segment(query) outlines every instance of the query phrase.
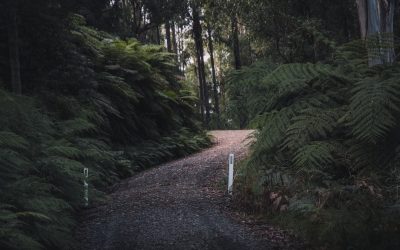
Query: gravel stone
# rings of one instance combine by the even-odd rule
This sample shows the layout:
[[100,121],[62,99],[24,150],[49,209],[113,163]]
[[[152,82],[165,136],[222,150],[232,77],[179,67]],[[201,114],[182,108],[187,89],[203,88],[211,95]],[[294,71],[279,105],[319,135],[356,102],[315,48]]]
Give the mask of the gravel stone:
[[[170,250],[191,249],[219,249],[223,250],[260,249],[283,249],[268,237],[264,237],[254,231],[261,230],[232,217],[226,210],[231,200],[224,191],[225,182],[227,171],[228,153],[234,153],[236,161],[242,159],[247,153],[250,135],[253,131],[214,131],[210,132],[214,138],[215,144],[210,148],[193,155],[155,167],[123,181],[115,187],[105,203],[96,207],[85,210],[82,215],[80,226],[76,236],[81,244],[81,249],[105,250],[118,249]],[[266,227],[270,231],[276,229]],[[282,235],[274,232],[273,235]]]

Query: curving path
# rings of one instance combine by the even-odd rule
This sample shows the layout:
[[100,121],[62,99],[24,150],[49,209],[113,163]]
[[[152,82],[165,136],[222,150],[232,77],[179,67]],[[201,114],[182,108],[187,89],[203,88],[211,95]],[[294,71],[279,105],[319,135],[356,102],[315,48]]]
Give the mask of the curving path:
[[230,216],[221,209],[229,203],[223,191],[225,187],[224,180],[226,173],[228,153],[233,152],[236,158],[241,158],[245,156],[247,149],[246,140],[252,131],[215,131],[210,133],[215,137],[216,144],[212,147],[194,155],[153,168],[124,181],[116,187],[109,199],[104,205],[85,211],[77,238],[82,244],[82,249],[158,249],[163,250],[174,249],[224,249],[228,250],[243,249],[281,249],[265,237],[255,236],[253,229]]

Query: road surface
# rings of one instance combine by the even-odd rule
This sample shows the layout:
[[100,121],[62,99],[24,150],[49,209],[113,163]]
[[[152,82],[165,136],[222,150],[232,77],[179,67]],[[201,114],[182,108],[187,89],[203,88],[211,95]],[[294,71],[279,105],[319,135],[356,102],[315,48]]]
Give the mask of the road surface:
[[83,249],[150,249],[170,250],[207,249],[235,250],[260,249],[282,249],[277,245],[272,243],[268,238],[256,236],[253,228],[230,216],[223,209],[229,201],[225,192],[228,153],[234,153],[236,160],[243,158],[247,153],[250,131],[214,131],[210,133],[214,136],[216,142],[214,146],[196,154],[150,169],[122,182],[110,195],[106,203],[100,206],[85,211],[77,237]]

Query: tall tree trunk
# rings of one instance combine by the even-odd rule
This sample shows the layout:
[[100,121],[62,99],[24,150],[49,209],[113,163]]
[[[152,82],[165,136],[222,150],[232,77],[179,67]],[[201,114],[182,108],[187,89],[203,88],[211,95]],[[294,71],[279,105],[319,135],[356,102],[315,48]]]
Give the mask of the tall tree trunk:
[[217,128],[219,129],[221,128],[220,119],[219,99],[218,86],[216,78],[215,62],[214,57],[214,49],[213,45],[212,32],[210,26],[211,25],[207,25],[208,39],[209,55],[210,53],[211,68],[212,74],[213,88],[214,106],[215,112],[217,116]]
[[9,8],[8,13],[9,17],[8,34],[9,59],[11,74],[11,83],[13,92],[17,94],[21,94],[22,90],[21,78],[20,69],[20,65],[18,37],[18,31],[17,8],[17,0],[10,0],[8,6]]
[[360,24],[361,37],[367,41],[368,52],[369,56],[369,65],[371,66],[395,62],[394,39],[393,29],[394,17],[395,0],[356,0]]
[[235,69],[239,70],[240,69],[242,65],[241,62],[240,53],[239,34],[238,24],[236,15],[233,15],[232,19],[231,19],[233,42],[234,61],[235,65]]
[[178,50],[177,41],[176,34],[177,36],[176,31],[175,22],[172,21],[171,23],[172,45],[172,49],[174,53],[178,54]]
[[172,36],[172,46],[173,52],[175,55],[176,67],[179,72],[178,53],[179,55],[177,40],[177,35],[176,31],[175,22],[172,22],[171,28]]
[[[225,86],[224,79],[222,70],[219,70],[218,72],[218,76],[217,76],[219,84],[220,94],[219,102],[220,106],[220,111],[222,106],[222,108],[226,107],[226,103]],[[222,69],[223,66],[222,65],[224,55],[222,54],[224,53],[219,50],[218,50],[216,55],[218,59],[217,61],[219,65],[219,69]]]
[[210,108],[209,99],[208,88],[205,75],[204,52],[202,34],[202,28],[201,26],[198,7],[193,4],[192,8],[193,18],[193,34],[195,43],[196,51],[196,56],[198,68],[198,77],[199,81],[200,91],[201,102],[204,107],[205,113],[205,118],[203,112],[202,114],[203,120],[206,127],[208,128],[210,120]]
[[384,57],[382,62],[392,63],[394,62],[396,58],[394,46],[394,24],[395,4],[395,0],[382,0],[380,1],[381,9],[381,28],[383,31],[382,41]]
[[[203,89],[203,85],[202,81],[199,76],[199,69],[196,65],[194,68],[194,69],[197,75],[198,80],[199,84],[199,101],[198,103],[202,121],[204,124],[205,119],[204,112],[204,102]],[[197,60],[198,59],[197,57],[197,53],[196,56]]]
[[167,46],[167,50],[168,52],[172,52],[171,37],[170,21],[168,19],[165,23],[166,38]]
[[178,25],[178,33],[177,31],[178,37],[178,47],[179,55],[178,53],[179,65],[180,71],[183,76],[184,76],[185,72],[185,65],[183,51],[183,46],[182,33],[182,29],[181,25]]
[[158,45],[161,43],[160,27],[158,24],[156,27],[156,40],[158,41],[156,41]]
[[358,11],[358,15],[360,26],[361,38],[364,39],[365,39],[367,35],[368,21],[367,1],[366,3],[367,0],[356,0],[357,7]]

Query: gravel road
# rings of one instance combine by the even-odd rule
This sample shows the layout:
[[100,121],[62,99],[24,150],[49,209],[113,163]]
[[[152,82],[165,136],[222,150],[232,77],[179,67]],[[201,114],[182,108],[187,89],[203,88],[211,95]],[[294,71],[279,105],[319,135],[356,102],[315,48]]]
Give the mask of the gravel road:
[[230,152],[235,153],[236,160],[244,157],[247,151],[248,137],[252,131],[214,131],[210,133],[215,137],[216,144],[212,147],[196,154],[150,169],[120,183],[109,196],[106,203],[97,207],[86,210],[83,215],[82,222],[77,237],[83,249],[161,249],[165,250],[172,249],[224,249],[228,250],[255,249],[282,249],[266,237],[261,237],[254,232],[254,228],[232,217],[225,210],[229,200],[223,190],[224,180],[226,176],[228,156]]

